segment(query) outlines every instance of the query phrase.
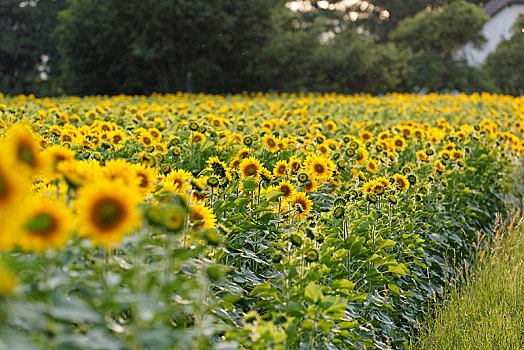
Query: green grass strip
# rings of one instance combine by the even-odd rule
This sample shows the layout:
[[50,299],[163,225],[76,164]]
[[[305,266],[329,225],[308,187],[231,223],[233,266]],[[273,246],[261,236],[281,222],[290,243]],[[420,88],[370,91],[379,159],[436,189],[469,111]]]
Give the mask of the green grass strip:
[[505,228],[499,228],[490,247],[480,254],[481,259],[474,269],[465,276],[465,283],[449,294],[447,302],[436,309],[436,314],[429,316],[422,328],[422,332],[417,338],[411,349],[473,349],[477,350],[486,349],[524,349],[524,231],[521,224],[522,220],[521,216],[516,216],[512,223]]

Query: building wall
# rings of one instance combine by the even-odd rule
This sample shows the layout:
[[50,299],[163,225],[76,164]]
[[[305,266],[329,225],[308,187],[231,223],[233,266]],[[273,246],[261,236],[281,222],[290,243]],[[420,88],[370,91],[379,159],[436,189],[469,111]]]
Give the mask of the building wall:
[[465,57],[470,65],[477,66],[481,65],[485,60],[489,53],[495,50],[500,41],[504,39],[508,39],[513,35],[512,27],[520,13],[524,13],[524,5],[520,4],[506,7],[497,13],[485,23],[482,32],[487,41],[480,51],[474,48],[469,44],[467,45],[458,53],[459,57]]

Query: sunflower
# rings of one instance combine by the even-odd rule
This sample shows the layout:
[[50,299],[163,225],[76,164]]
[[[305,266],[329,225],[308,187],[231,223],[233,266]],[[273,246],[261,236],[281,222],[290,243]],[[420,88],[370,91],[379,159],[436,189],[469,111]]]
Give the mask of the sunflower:
[[297,174],[300,169],[301,165],[301,161],[297,158],[294,156],[292,157],[291,157],[288,164],[291,176],[292,175]]
[[389,189],[391,186],[391,182],[383,176],[382,176],[375,179],[376,182],[381,184],[385,189]]
[[138,186],[140,190],[141,190],[143,194],[148,194],[152,190],[154,186],[154,182],[157,180],[158,176],[157,172],[155,168],[146,167],[145,165],[141,164],[132,164],[130,168],[133,170],[135,174],[138,179]]
[[79,196],[75,204],[78,211],[78,224],[79,233],[90,238],[95,245],[103,245],[108,251],[112,244],[119,244],[125,235],[129,234],[134,228],[140,225],[140,215],[137,206],[141,200],[141,196],[138,190],[132,187],[127,186],[121,181],[100,180],[82,188],[79,192]]
[[257,179],[259,178],[259,174],[262,167],[261,163],[254,157],[249,157],[242,160],[239,166],[240,171],[242,178],[245,178],[251,176]]
[[454,134],[462,141],[464,141],[466,139],[467,135],[464,131],[460,130],[461,131],[458,131]]
[[389,131],[382,131],[384,132],[380,132],[377,137],[380,140],[385,140],[389,138],[390,136],[390,135]]
[[240,164],[241,160],[239,157],[233,157],[229,164],[231,169],[238,169]]
[[413,131],[413,129],[409,126],[405,126],[401,128],[402,135],[407,138],[408,138],[412,135]]
[[366,130],[361,130],[359,134],[360,137],[363,142],[369,142],[373,140],[373,135],[370,131]]
[[362,191],[367,194],[372,192],[375,184],[375,180],[369,180],[363,184]]
[[193,133],[192,141],[193,145],[197,144],[206,140],[206,136],[202,133],[198,132],[194,132],[196,133]]
[[410,183],[407,178],[404,175],[397,173],[393,175],[393,179],[395,180],[394,184],[397,189],[401,191],[403,190],[407,190],[409,188],[410,184]]
[[308,175],[305,173],[300,173],[299,175],[298,173],[297,180],[301,183],[306,183],[309,179]]
[[378,170],[378,165],[375,160],[371,159],[370,158],[366,164],[366,169],[370,172],[372,173],[376,173]]
[[237,155],[240,159],[244,159],[250,156],[250,149],[246,147],[243,147],[237,154]]
[[449,160],[450,158],[450,151],[445,149],[440,152],[439,151],[439,155],[442,159],[446,160]]
[[46,161],[47,157],[44,157],[39,151],[39,146],[37,141],[30,129],[27,126],[16,124],[9,131],[7,137],[8,141],[7,146],[8,151],[16,161],[17,165],[21,165],[24,169],[28,169],[34,174],[46,168],[48,164]]
[[216,217],[213,213],[212,209],[202,204],[198,204],[190,208],[190,212],[189,219],[191,224],[193,224],[193,228],[197,230],[204,228],[210,229],[216,227]]
[[316,262],[319,258],[319,254],[317,250],[313,248],[310,248],[310,249],[306,251],[305,257],[306,261],[311,262]]
[[279,161],[278,161],[273,170],[273,174],[275,177],[282,176],[286,176],[288,164],[287,165],[287,161],[283,160]]
[[332,175],[333,171],[335,167],[334,163],[329,159],[325,157],[321,156],[313,155],[309,155],[305,162],[306,170],[311,177],[321,182],[327,181]]
[[302,192],[296,192],[290,201],[290,205],[295,214],[295,218],[303,219],[308,216],[312,208],[312,201],[308,198],[306,194]]
[[442,162],[440,160],[436,160],[433,165],[435,170],[440,173],[443,173],[446,169]]
[[156,158],[150,154],[143,152],[142,152],[139,157],[139,162],[144,165],[152,167],[155,166],[156,162]]
[[355,159],[357,164],[363,164],[368,159],[369,153],[366,148],[361,147],[357,149],[355,153]]
[[403,150],[407,146],[406,141],[402,136],[396,135],[392,140],[393,146],[397,149]]
[[416,156],[417,160],[425,162],[426,161],[428,161],[428,156],[425,151],[420,150],[416,152]]
[[336,130],[336,126],[335,122],[331,121],[327,121],[325,125],[327,130],[331,132],[335,131]]
[[267,150],[268,150],[272,153],[274,153],[278,151],[279,149],[279,140],[275,137],[272,135],[266,134],[268,135],[264,135],[263,139],[263,143]]
[[281,181],[276,190],[282,193],[281,197],[284,201],[288,201],[289,200],[293,197],[296,192],[294,187],[290,182],[286,181]]
[[121,159],[112,159],[106,162],[105,166],[102,169],[102,173],[108,180],[118,179],[122,180],[126,185],[138,186],[139,180],[136,176],[135,172],[131,168],[132,165],[124,159],[120,158]]
[[72,226],[72,218],[69,210],[60,203],[42,198],[31,201],[28,205],[24,206],[24,212],[21,221],[21,233],[17,240],[24,251],[32,251],[41,253],[49,249],[56,249],[62,247],[69,239]]
[[57,168],[69,185],[74,187],[78,187],[93,180],[97,175],[99,178],[99,174],[103,172],[103,170],[97,161],[79,161],[74,159],[60,162]]
[[51,170],[54,175],[59,174],[58,166],[60,162],[74,159],[76,152],[66,147],[59,145],[54,145],[47,148],[44,153],[49,157],[51,165]]
[[413,136],[418,139],[420,139],[424,137],[424,130],[419,128],[418,128],[413,131]]
[[307,192],[307,193],[316,191],[318,188],[319,184],[316,180],[312,179],[308,179],[304,184],[304,191]]
[[162,139],[162,135],[161,131],[156,128],[149,128],[148,130],[149,134],[153,137],[154,140],[158,141]]
[[327,156],[330,152],[331,151],[327,142],[323,142],[323,143],[317,146],[317,149],[319,153],[325,156]]
[[457,150],[455,149],[451,151],[451,159],[456,160],[458,160],[462,158],[463,154],[461,150]]
[[270,171],[264,167],[262,167],[259,173],[260,174],[260,178],[265,181],[269,183],[274,177]]
[[147,132],[145,132],[141,134],[140,141],[145,147],[147,147],[153,144],[154,138]]
[[445,150],[451,151],[452,150],[456,147],[456,144],[452,142],[451,142],[447,144],[442,148]]
[[206,198],[208,193],[204,190],[208,189],[207,182],[207,178],[206,176],[194,179],[191,180],[192,193],[191,191],[191,201],[194,202],[203,202]]
[[160,154],[163,155],[163,154],[167,154],[168,150],[167,145],[163,142],[154,141],[153,146],[154,146],[154,150]]
[[191,173],[183,169],[177,169],[179,170],[174,170],[169,173],[165,178],[163,182],[163,190],[173,192],[179,193],[183,193],[187,191],[190,187],[189,181],[193,175]]
[[8,153],[4,152],[4,150],[0,148],[0,213],[5,213],[17,206],[20,202],[22,194],[28,190],[27,184],[24,182],[23,177],[18,174],[13,170],[12,166],[14,162]]
[[210,169],[213,173],[221,178],[225,177],[227,172],[227,166],[224,161],[220,161],[218,157],[215,156],[210,158],[205,162],[210,165],[209,166]]
[[124,132],[121,130],[116,130],[109,133],[109,141],[113,146],[117,147],[117,148],[122,146],[122,143],[126,140],[126,136]]

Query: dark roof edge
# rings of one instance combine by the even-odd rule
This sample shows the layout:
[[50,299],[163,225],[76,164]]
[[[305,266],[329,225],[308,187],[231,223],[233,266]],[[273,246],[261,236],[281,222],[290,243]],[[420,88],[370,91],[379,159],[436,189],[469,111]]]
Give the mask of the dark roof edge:
[[518,4],[524,4],[524,0],[490,0],[492,1],[488,1],[484,6],[484,9],[487,14],[491,17],[492,17],[507,6]]

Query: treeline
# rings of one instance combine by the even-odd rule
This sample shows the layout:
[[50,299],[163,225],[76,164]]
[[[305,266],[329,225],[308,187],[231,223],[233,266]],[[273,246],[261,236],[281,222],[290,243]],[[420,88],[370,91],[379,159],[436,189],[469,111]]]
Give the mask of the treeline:
[[348,6],[340,1],[317,0],[296,2],[281,0],[161,0],[0,0],[0,91],[10,94],[29,93],[40,95],[75,94],[143,94],[188,90],[217,93],[248,91],[292,91],[296,90],[382,93],[390,91],[485,91],[521,94],[524,89],[524,36],[519,29],[524,27],[524,17],[519,19],[514,36],[509,40],[502,42],[482,67],[470,67],[460,54],[460,48],[468,42],[480,47],[484,39],[479,32],[487,18],[478,1],[410,0],[386,0],[362,1]]

